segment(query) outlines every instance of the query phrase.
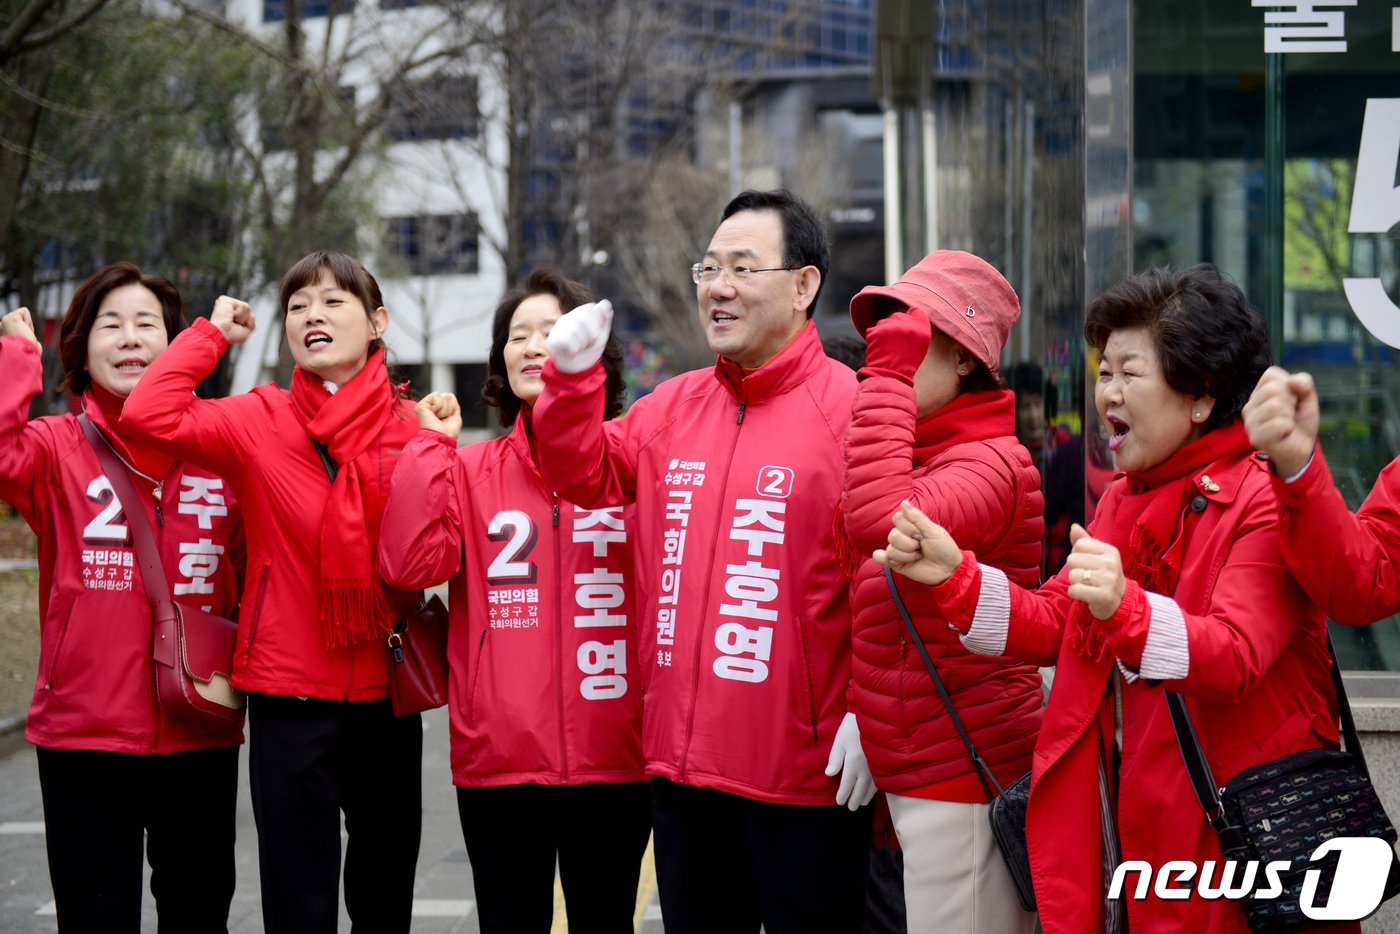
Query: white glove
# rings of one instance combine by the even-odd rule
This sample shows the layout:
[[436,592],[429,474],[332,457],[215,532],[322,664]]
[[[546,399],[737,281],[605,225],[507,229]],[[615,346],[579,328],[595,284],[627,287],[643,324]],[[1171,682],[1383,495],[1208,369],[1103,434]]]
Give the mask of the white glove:
[[841,773],[841,780],[835,798],[837,805],[846,805],[852,812],[867,804],[873,799],[876,789],[860,740],[860,736],[855,714],[847,711],[837,731],[825,772],[828,777]]
[[594,366],[600,359],[609,336],[613,310],[608,299],[579,306],[562,316],[554,324],[545,343],[559,370],[565,373],[580,373]]

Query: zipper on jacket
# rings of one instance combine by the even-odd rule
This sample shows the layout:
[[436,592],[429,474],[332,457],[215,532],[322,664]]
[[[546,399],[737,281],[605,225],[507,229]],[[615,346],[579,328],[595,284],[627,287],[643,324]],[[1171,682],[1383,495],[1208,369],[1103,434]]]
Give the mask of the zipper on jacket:
[[560,511],[557,491],[551,494],[552,500],[552,527],[557,529],[559,525],[559,521]]
[[249,623],[247,641],[242,652],[246,663],[250,657],[252,648],[255,640],[268,581],[269,566],[264,566],[260,573],[258,586],[254,600],[251,617]]
[[475,702],[480,683],[482,662],[484,657],[484,645],[489,631],[488,627],[482,631],[478,646],[478,652],[475,664],[471,690],[468,705],[468,724],[474,726]]
[[746,401],[740,401],[736,423],[740,425],[743,423],[746,406]]
[[[561,561],[560,535],[557,531],[553,534],[554,546],[554,563],[556,584],[555,591],[555,610],[554,615],[556,654],[558,669],[556,689],[559,727],[560,769],[560,782],[566,786],[569,782],[569,768],[566,738],[564,691],[565,679],[563,641],[564,626],[563,597],[565,575]],[[557,529],[559,508],[557,498],[554,503],[554,523]]]
[[[707,575],[698,615],[701,625],[696,627],[697,633],[694,649],[694,660],[692,676],[692,687],[677,778],[679,783],[684,784],[686,780],[687,763],[693,731],[695,712],[700,686],[702,645],[706,623],[716,555],[719,547],[720,535],[712,535],[708,567],[711,573]],[[722,524],[724,496],[739,438],[739,430],[735,431],[728,458],[725,462],[724,474],[719,486],[721,510],[720,519]],[[736,424],[741,425],[744,402],[740,402],[740,419]]]
[[818,734],[815,701],[815,694],[813,686],[810,667],[801,616],[794,616],[799,642],[799,649],[808,693],[810,722],[814,742],[819,740]]
[[62,656],[62,650],[66,644],[67,637],[72,626],[72,617],[78,601],[76,596],[69,605],[64,620],[64,626],[55,649],[53,657],[49,667],[43,688],[45,690],[51,690],[54,677],[58,663]]
[[163,528],[163,520],[161,504],[158,500],[155,504],[155,514],[158,527]]

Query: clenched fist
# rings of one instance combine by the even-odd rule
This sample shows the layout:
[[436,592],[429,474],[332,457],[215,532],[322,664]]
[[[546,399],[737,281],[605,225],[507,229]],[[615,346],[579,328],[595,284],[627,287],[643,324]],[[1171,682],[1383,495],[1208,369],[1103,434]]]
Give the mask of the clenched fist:
[[256,321],[248,303],[222,294],[216,301],[209,320],[222,332],[229,344],[234,345],[244,343],[255,329]]
[[551,330],[546,345],[558,369],[565,373],[579,373],[590,368],[600,360],[609,337],[613,311],[610,301],[606,300],[581,305],[560,317]]
[[455,439],[460,435],[463,423],[460,405],[455,395],[449,392],[433,392],[425,396],[415,407],[415,413],[421,428],[436,431]]
[[27,307],[19,307],[0,318],[0,337],[7,336],[16,336],[23,337],[31,341],[42,351],[42,345],[38,339],[31,314]]
[[1313,378],[1307,373],[1288,374],[1287,370],[1274,366],[1264,372],[1243,411],[1245,426],[1252,444],[1270,455],[1277,475],[1288,479],[1295,476],[1308,464],[1317,443],[1320,416],[1318,398]]

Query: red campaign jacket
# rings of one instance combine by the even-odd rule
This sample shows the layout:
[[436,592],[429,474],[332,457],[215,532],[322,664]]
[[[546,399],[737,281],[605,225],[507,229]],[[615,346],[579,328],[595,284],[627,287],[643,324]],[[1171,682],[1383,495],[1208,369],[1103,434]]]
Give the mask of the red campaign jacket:
[[[1122,751],[1116,812],[1123,860],[1145,860],[1156,869],[1171,860],[1223,861],[1218,841],[1192,791],[1163,696],[1164,688],[1183,694],[1214,777],[1221,785],[1244,769],[1296,751],[1338,747],[1337,712],[1326,645],[1324,615],[1301,590],[1282,559],[1277,503],[1265,464],[1246,453],[1234,453],[1194,473],[1211,477],[1212,487],[1195,484],[1208,503],[1191,533],[1174,598],[1185,619],[1190,659],[1187,678],[1149,686],[1142,679],[1122,686]],[[1046,934],[1097,934],[1101,931],[1102,881],[1097,769],[1100,736],[1112,737],[1114,693],[1108,686],[1113,659],[1089,660],[1060,639],[1069,608],[1067,572],[1063,571],[1034,594],[1013,587],[1007,654],[1044,664],[1059,658],[1051,696],[1035,752],[1027,828],[1031,865],[1041,923]],[[1244,934],[1249,930],[1239,904],[1228,900],[1163,900],[1150,893],[1146,901],[1127,900],[1130,931],[1152,934]],[[950,618],[969,620],[978,600],[980,573],[972,560],[966,560],[937,593]],[[1151,614],[1145,590],[1130,581],[1117,617],[1134,630],[1145,630]],[[1106,491],[1088,531],[1111,527],[1127,481],[1120,477]],[[1358,931],[1354,923],[1328,929]]]
[[461,787],[479,787],[526,783],[555,785],[646,780],[641,752],[641,692],[637,668],[632,533],[621,506],[591,512],[555,497],[532,461],[523,412],[510,435],[457,450],[445,434],[423,430],[406,446],[395,473],[379,546],[381,575],[392,584],[413,590],[449,581],[449,701],[453,781]]
[[[222,333],[206,319],[196,319],[148,369],[123,411],[122,428],[147,437],[176,456],[225,475],[243,506],[249,552],[233,684],[244,691],[347,701],[368,701],[387,698],[387,647],[378,639],[335,650],[325,648],[319,622],[320,528],[332,482],[293,408],[290,394],[271,383],[235,397],[204,401],[193,396],[193,388],[212,372],[228,345]],[[378,492],[385,498],[400,451],[418,429],[411,402],[403,401],[400,420],[378,439]],[[412,605],[413,595],[389,593],[396,605]]]
[[[899,794],[951,781],[944,789],[961,801],[986,800],[982,786],[889,593],[883,568],[867,557],[886,543],[892,516],[906,498],[949,531],[955,540],[1024,588],[1038,585],[1043,531],[1043,504],[1039,476],[1026,449],[1015,440],[1015,396],[1007,391],[962,394],[920,424],[915,454],[915,390],[900,380],[870,376],[860,383],[847,440],[844,503],[848,534],[862,561],[853,586],[853,694],[864,750],[879,788]],[[1037,668],[1014,660],[970,654],[935,608],[927,588],[896,574],[902,598],[976,748],[1004,785],[1028,770],[1042,712],[1041,678]]]
[[1351,514],[1336,487],[1319,446],[1313,464],[1291,485],[1274,476],[1274,487],[1283,508],[1281,519],[1284,556],[1303,588],[1337,622],[1349,625],[1365,625],[1400,611],[1400,458],[1383,468],[1370,493],[1355,516]]
[[602,424],[604,373],[601,365],[578,375],[561,374],[550,360],[544,370],[546,389],[534,411],[544,472],[563,497],[586,506],[636,502],[640,661],[644,689],[643,746],[649,774],[779,804],[832,805],[839,780],[823,775],[837,728],[845,714],[850,672],[850,615],[846,582],[834,558],[833,526],[842,476],[841,442],[849,422],[856,377],[849,369],[825,356],[811,322],[786,348],[762,367],[747,374],[728,361],[666,381],[634,405],[626,418]]
[[[42,388],[40,357],[31,341],[13,335],[0,340],[0,499],[12,503],[39,537],[40,652],[35,688],[26,723],[26,740],[41,747],[141,754],[169,753],[239,744],[243,738],[241,721],[208,728],[171,718],[157,700],[152,655],[152,608],[146,594],[124,510],[74,415],[26,420],[30,401]],[[235,616],[243,549],[240,510],[220,476],[176,460],[163,477],[160,515],[146,479],[130,475],[153,531],[176,601],[228,617]],[[91,394],[83,397],[83,410],[127,462],[133,459],[122,437],[111,428]]]

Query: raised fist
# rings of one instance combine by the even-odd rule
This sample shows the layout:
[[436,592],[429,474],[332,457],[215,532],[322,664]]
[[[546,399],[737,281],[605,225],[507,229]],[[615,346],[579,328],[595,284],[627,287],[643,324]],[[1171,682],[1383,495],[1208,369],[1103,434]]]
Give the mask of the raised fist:
[[415,405],[415,413],[421,428],[436,431],[456,440],[460,434],[463,425],[460,405],[455,395],[449,392],[434,392],[428,394]]
[[566,373],[579,373],[590,368],[600,360],[609,336],[613,312],[610,302],[606,300],[582,305],[561,316],[551,329],[546,345],[558,369]]
[[16,336],[23,337],[31,341],[42,351],[42,345],[38,339],[31,314],[27,307],[19,307],[0,318],[0,337],[9,336]]
[[216,301],[210,317],[211,322],[220,330],[231,345],[240,344],[247,340],[256,327],[256,321],[248,303],[222,294]]

